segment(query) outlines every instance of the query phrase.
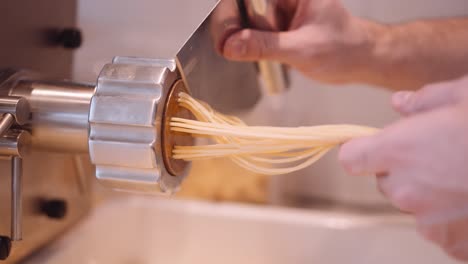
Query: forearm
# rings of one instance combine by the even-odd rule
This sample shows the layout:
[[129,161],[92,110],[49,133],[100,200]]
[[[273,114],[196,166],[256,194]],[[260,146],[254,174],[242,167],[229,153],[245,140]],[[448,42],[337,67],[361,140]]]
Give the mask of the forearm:
[[384,25],[366,21],[364,23],[370,37],[371,43],[365,65],[365,81],[371,84],[387,87],[395,90],[410,89],[417,89],[426,84],[458,78],[468,73],[468,18],[448,19],[419,21],[395,25]]

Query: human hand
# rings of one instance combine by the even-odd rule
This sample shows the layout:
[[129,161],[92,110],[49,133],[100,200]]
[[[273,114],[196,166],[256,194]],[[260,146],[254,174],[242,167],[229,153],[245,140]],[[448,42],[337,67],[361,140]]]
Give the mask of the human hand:
[[454,81],[432,84],[428,85],[417,91],[402,91],[394,93],[392,97],[392,105],[396,111],[405,116],[411,115],[431,110],[436,108],[455,104],[468,97],[468,76],[464,77]]
[[437,243],[450,254],[461,259],[468,259],[468,112],[468,101],[466,97],[468,89],[467,78],[455,82],[428,86],[418,92],[408,95],[402,94],[394,96],[393,103],[396,108],[408,117],[386,128],[380,133],[374,136],[350,141],[341,148],[339,158],[347,172],[354,175],[372,174],[377,176],[379,189],[388,197],[392,204],[401,210],[413,214],[416,218],[419,229],[425,237]]
[[224,33],[216,32],[215,39],[217,43],[218,51],[231,60],[247,61],[272,60],[284,63],[297,69],[306,75],[317,80],[332,83],[339,83],[358,82],[369,78],[369,52],[374,44],[373,33],[380,27],[375,24],[350,15],[346,9],[342,6],[339,0],[278,0],[276,4],[278,10],[277,14],[282,20],[280,24],[284,27],[281,31],[274,32],[249,29],[242,29],[234,23],[225,29]]

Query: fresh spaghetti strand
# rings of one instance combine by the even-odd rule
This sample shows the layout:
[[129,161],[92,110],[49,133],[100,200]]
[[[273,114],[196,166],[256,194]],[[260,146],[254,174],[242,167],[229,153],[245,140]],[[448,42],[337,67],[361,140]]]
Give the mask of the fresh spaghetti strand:
[[196,100],[186,93],[180,93],[178,101],[179,105],[189,110],[194,116],[196,120],[173,117],[170,122],[171,130],[198,136],[210,137],[216,144],[196,146],[175,146],[173,152],[173,159],[181,159],[189,161],[202,159],[223,158],[228,158],[241,167],[255,173],[271,175],[285,174],[300,170],[313,164],[334,147],[354,138],[372,135],[378,131],[378,129],[363,126],[349,125],[331,125],[304,127],[280,127],[248,126],[237,117],[224,115],[216,111],[204,102]]

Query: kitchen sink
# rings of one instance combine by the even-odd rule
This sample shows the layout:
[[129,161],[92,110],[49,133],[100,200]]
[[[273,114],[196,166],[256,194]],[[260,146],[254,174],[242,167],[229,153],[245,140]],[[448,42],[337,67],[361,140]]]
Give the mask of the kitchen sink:
[[333,264],[337,263],[382,264],[408,263],[441,264],[458,263],[448,257],[439,249],[419,236],[410,218],[402,215],[383,215],[317,210],[310,210],[237,204],[179,200],[155,197],[132,196],[110,200],[100,203],[90,216],[59,240],[29,259],[25,263],[46,263],[93,264],[108,263],[121,264],[168,263],[174,264],[247,263],[308,263]]

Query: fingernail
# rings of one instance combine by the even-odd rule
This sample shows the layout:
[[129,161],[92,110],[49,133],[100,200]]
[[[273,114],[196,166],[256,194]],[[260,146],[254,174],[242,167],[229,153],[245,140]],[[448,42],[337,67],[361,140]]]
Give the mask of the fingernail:
[[351,143],[347,143],[342,146],[340,150],[338,159],[344,168],[346,172],[352,175],[355,175],[360,174],[359,164],[360,163],[356,162],[354,152]]
[[225,54],[226,56],[235,58],[237,57],[241,57],[245,55],[247,49],[245,41],[238,39],[234,39],[232,40],[228,40],[226,44]]
[[394,94],[392,98],[393,102],[396,106],[400,107],[405,105],[410,101],[414,94],[414,92],[408,91],[402,91]]
[[408,91],[402,91],[394,94],[392,98],[392,104],[395,110],[401,114],[406,115],[412,113],[413,109],[412,109],[414,104],[413,100],[415,93],[416,92]]
[[341,148],[339,154],[339,159],[345,170],[348,174],[358,176],[362,176],[375,175],[378,171],[378,161],[375,156],[370,154],[370,150],[375,147],[373,141],[368,138],[358,138],[350,141],[344,144]]

